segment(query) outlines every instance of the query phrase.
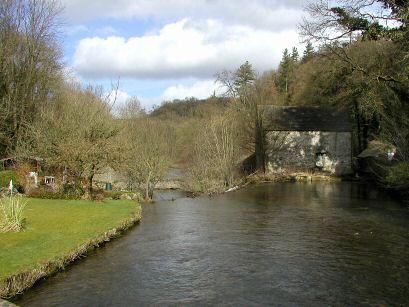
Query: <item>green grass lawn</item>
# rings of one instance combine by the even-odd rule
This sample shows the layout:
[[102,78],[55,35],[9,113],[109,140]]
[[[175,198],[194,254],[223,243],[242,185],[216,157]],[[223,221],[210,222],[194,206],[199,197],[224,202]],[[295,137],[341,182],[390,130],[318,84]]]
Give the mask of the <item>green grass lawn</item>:
[[135,202],[124,200],[116,200],[101,202],[96,202],[77,200],[28,199],[28,204],[25,209],[24,214],[26,221],[24,230],[18,233],[0,233],[0,281],[13,274],[33,269],[37,264],[57,258],[71,251],[88,240],[94,238],[110,229],[117,227],[122,221],[131,217],[134,212],[140,208]]

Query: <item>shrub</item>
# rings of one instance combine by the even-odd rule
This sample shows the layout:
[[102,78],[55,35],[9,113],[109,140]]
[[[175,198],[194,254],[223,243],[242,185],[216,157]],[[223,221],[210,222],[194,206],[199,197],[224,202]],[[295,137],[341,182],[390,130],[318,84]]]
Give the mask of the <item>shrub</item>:
[[34,170],[31,164],[26,162],[24,162],[18,164],[16,170],[15,169],[17,182],[15,183],[19,185],[18,189],[20,193],[21,192],[26,192],[33,188],[34,186],[34,182],[33,178],[29,178],[28,175],[31,171],[35,171]]
[[17,172],[15,171],[0,171],[0,187],[8,187],[11,179],[13,182],[13,186],[20,192],[22,192],[21,178]]
[[104,191],[103,193],[105,197],[106,198],[115,200],[119,200],[123,199],[132,200],[139,202],[143,201],[144,199],[142,195],[142,193],[135,191],[127,191],[129,192],[123,191]]
[[110,198],[114,200],[118,200],[120,199],[122,194],[124,193],[120,191],[104,191],[104,195],[106,198]]
[[386,178],[387,183],[393,187],[402,188],[409,188],[409,163],[407,162],[402,162],[397,164],[390,168],[389,172]]
[[24,223],[23,211],[27,203],[28,202],[20,197],[7,197],[0,200],[0,232],[17,232],[23,229],[23,221]]
[[56,192],[46,187],[40,186],[39,188],[32,190],[27,194],[28,197],[46,199],[60,199],[62,195],[62,193],[58,192]]
[[93,200],[100,202],[104,201],[105,197],[104,193],[96,193],[95,195],[94,193]]
[[28,196],[33,198],[50,199],[81,199],[82,195],[84,195],[84,189],[80,186],[78,186],[70,184],[65,184],[57,191],[56,191],[46,186],[41,186],[38,188],[33,190],[28,193]]
[[67,183],[63,185],[61,189],[61,192],[64,196],[64,198],[69,199],[79,199],[84,195],[85,191],[82,186],[77,184],[78,185]]

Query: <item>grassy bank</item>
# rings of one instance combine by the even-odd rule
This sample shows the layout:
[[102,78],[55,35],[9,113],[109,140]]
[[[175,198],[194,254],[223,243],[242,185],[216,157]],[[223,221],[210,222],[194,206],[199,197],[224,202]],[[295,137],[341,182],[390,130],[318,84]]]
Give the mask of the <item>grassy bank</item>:
[[6,298],[14,295],[33,285],[37,280],[54,272],[85,253],[90,249],[110,239],[140,220],[140,206],[131,201],[124,200],[108,201],[100,203],[85,201],[29,199],[25,212],[26,222],[24,231],[17,233],[0,233],[0,297]]

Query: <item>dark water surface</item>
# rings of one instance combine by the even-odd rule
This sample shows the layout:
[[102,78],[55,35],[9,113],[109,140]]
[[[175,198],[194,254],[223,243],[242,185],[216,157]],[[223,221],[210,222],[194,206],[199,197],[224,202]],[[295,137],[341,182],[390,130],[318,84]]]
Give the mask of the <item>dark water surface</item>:
[[165,201],[178,195],[158,194],[159,203],[143,206],[143,222],[124,236],[112,242],[71,267],[36,286],[16,301],[23,306],[135,306],[158,305],[303,306],[350,306],[409,305],[409,209],[393,201],[378,191],[355,183],[284,183],[252,186],[239,191],[209,198],[181,198],[174,201]]

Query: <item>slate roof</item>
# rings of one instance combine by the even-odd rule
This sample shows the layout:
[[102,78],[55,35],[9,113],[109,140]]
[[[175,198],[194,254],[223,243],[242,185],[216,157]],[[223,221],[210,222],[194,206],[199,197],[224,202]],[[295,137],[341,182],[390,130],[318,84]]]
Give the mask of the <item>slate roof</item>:
[[262,126],[264,130],[275,131],[314,131],[337,132],[351,132],[351,126],[348,115],[347,113],[338,111],[334,108],[324,107],[299,106],[301,107],[289,106],[262,105],[258,107],[262,120]]

